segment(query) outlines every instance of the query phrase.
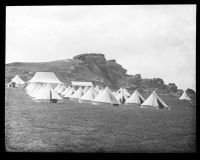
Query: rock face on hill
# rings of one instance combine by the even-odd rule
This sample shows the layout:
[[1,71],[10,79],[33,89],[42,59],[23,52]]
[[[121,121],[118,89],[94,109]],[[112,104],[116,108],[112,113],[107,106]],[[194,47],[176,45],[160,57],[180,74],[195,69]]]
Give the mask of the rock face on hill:
[[68,59],[49,62],[37,63],[22,63],[18,62],[7,64],[6,65],[6,74],[5,81],[8,82],[17,74],[19,74],[22,79],[26,81],[28,81],[33,76],[35,72],[40,71],[45,71],[54,72],[61,81],[65,83],[70,83],[71,80],[84,81],[92,81],[96,84],[107,86],[107,85],[111,87],[111,88],[118,89],[119,86],[122,80],[123,79],[127,77],[126,70],[121,65],[116,62],[116,60],[106,60],[105,56],[102,54],[89,53],[91,54],[83,54],[73,57],[73,59]]
[[108,86],[112,89],[118,89],[121,87],[126,87],[129,91],[137,88],[138,90],[146,92],[151,92],[152,90],[156,90],[159,92],[168,93],[172,93],[170,92],[176,93],[179,91],[174,83],[169,83],[167,86],[161,78],[146,79],[148,78],[143,79],[140,74],[130,75],[127,74],[127,70],[123,68],[120,64],[118,64],[116,60],[106,60],[104,54],[94,53],[86,53],[88,54],[83,54],[73,57],[73,59],[67,59],[48,62],[38,63],[22,63],[18,62],[6,64],[6,70],[5,83],[9,82],[17,73],[25,81],[30,80],[36,72],[40,72],[45,71],[54,72],[59,79],[64,83],[69,84],[71,80],[84,81],[91,81],[96,84],[104,86]]
[[113,87],[113,88],[117,88],[121,80],[121,78],[126,77],[127,77],[126,72],[127,72],[126,69],[125,69],[114,60],[106,60],[104,55],[102,54],[83,54],[73,57],[73,59],[82,61],[87,68],[88,68],[95,74],[103,78],[103,83]]

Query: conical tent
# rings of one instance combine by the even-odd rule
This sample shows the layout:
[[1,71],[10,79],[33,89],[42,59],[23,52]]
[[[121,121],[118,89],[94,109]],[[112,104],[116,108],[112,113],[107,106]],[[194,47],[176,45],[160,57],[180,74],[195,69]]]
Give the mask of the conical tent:
[[142,104],[145,100],[137,90],[135,90],[133,94],[126,100],[126,104]]
[[89,89],[88,85],[87,87],[86,85],[83,90],[84,95]]
[[117,94],[119,94],[121,91],[122,90],[124,89],[120,88],[121,89],[117,90]]
[[191,99],[188,95],[186,91],[185,90],[179,99],[182,100],[191,100]]
[[71,87],[66,93],[67,94],[62,95],[66,98],[69,98],[70,96],[76,92],[77,91],[73,88],[75,87]]
[[62,99],[53,89],[49,84],[44,84],[45,86],[41,89],[39,91],[35,97],[35,100],[49,100],[47,101],[56,100],[62,100]]
[[95,87],[90,87],[88,91],[79,99],[79,102],[86,102],[90,101],[91,102],[98,94],[94,88]]
[[100,90],[101,90],[99,86],[97,85],[96,84],[95,89],[97,92],[98,94]]
[[63,92],[66,88],[65,85],[61,85],[57,90],[57,94],[58,92],[59,94]]
[[125,95],[125,96],[129,97],[130,95],[130,93],[124,88],[120,88],[117,92],[118,94],[122,92],[123,91]]
[[60,94],[63,96],[70,90],[71,86],[69,86]]
[[155,91],[153,91],[151,95],[141,104],[141,108],[156,107],[154,108],[160,109],[164,108],[168,108],[168,106],[163,102],[165,101],[162,101],[160,97],[159,98]]
[[57,92],[62,86],[63,85],[59,84],[55,87],[54,91]]
[[118,93],[113,91],[114,92],[112,92],[115,97],[117,97]]
[[124,104],[127,98],[126,94],[125,96],[125,92],[126,91],[122,90],[121,91],[118,95],[117,93],[116,99],[117,99],[119,103],[123,103]]
[[83,95],[83,91],[82,87],[79,87],[75,93],[70,96],[70,99],[78,99]]
[[98,93],[100,93],[105,90],[102,88],[101,88]]
[[123,87],[123,91],[125,95],[125,96],[129,97],[130,95],[130,93],[124,88]]
[[94,102],[92,102],[93,104],[106,103],[114,105],[119,105],[119,103],[115,97],[112,93],[110,89],[107,87],[103,90],[105,91],[100,92],[96,97],[96,98],[92,100]]

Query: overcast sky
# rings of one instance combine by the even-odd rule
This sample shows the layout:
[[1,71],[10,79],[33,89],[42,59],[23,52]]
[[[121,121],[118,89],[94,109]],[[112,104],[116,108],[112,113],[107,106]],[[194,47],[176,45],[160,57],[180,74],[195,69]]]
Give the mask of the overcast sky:
[[126,68],[129,74],[141,74],[143,78],[162,78],[166,84],[173,82],[177,84],[178,88],[182,89],[191,88],[196,91],[196,5],[124,5],[114,6],[109,6],[10,6],[6,7],[6,63],[15,62],[38,62],[72,58],[73,56],[84,53],[101,53],[105,54],[106,59],[116,59],[119,64]]

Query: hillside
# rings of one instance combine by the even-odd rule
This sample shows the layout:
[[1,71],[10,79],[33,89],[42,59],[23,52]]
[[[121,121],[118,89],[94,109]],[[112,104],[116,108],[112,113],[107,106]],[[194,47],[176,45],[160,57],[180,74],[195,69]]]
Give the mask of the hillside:
[[7,64],[6,65],[6,72],[5,81],[8,82],[17,74],[19,74],[22,79],[26,81],[30,79],[34,74],[35,72],[40,71],[49,71],[54,72],[59,79],[64,83],[68,83],[72,80],[89,81],[93,81],[95,84],[108,85],[113,88],[117,88],[118,87],[119,79],[121,79],[126,76],[126,70],[114,61],[107,61],[104,56],[103,54],[84,54],[75,57],[72,59],[63,60],[47,62],[37,63],[22,63],[18,62]]
[[48,62],[36,63],[22,63],[18,62],[6,64],[5,69],[6,67],[6,72],[5,79],[6,83],[10,81],[17,73],[21,78],[26,81],[32,78],[36,71],[49,71],[54,72],[59,79],[64,83],[69,84],[71,80],[87,81],[91,81],[97,84],[110,87],[113,89],[117,89],[121,87],[127,87],[130,91],[138,88],[142,92],[150,92],[154,89],[161,93],[170,93],[176,96],[181,94],[184,91],[178,90],[176,84],[172,83],[166,85],[163,80],[159,78],[147,79],[143,79],[140,74],[132,75],[127,75],[127,70],[118,64],[116,60],[106,60],[104,54],[99,54],[92,53],[88,54],[83,54],[73,57],[73,59],[67,59]]

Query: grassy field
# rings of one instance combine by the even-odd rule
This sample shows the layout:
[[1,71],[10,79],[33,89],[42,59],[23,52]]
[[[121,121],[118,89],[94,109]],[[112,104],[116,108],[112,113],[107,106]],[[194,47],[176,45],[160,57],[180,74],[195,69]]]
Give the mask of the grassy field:
[[41,152],[49,152],[53,151],[58,152],[195,152],[196,147],[196,106],[180,101],[174,99],[170,97],[162,97],[165,102],[172,107],[170,110],[143,109],[131,106],[120,105],[120,106],[81,104],[80,103],[67,100],[61,104],[57,104],[37,103],[33,102],[23,89],[6,88],[5,97],[5,142],[7,151],[21,152],[22,151],[28,152],[32,151]]

